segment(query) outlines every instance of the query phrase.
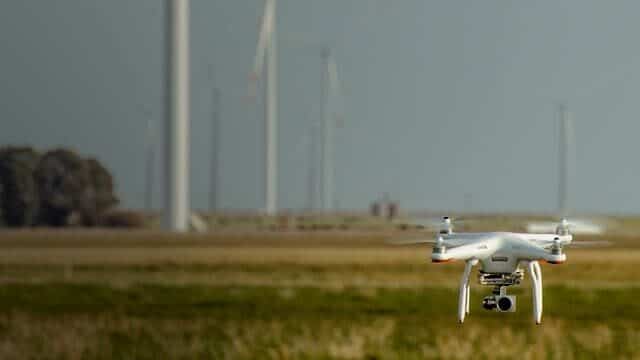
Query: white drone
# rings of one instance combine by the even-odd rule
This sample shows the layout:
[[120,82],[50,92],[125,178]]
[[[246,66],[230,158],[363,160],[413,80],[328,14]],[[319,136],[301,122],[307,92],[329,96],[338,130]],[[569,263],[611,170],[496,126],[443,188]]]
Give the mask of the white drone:
[[454,233],[451,218],[444,216],[441,221],[436,238],[403,240],[395,243],[406,244],[434,243],[431,259],[435,263],[442,263],[458,260],[465,261],[465,269],[459,286],[458,319],[461,324],[469,312],[470,293],[469,278],[473,266],[480,263],[479,284],[493,286],[493,295],[484,298],[482,304],[485,309],[501,312],[515,312],[516,306],[515,296],[506,294],[507,286],[520,284],[525,272],[519,266],[525,264],[532,279],[533,297],[533,313],[536,324],[541,324],[542,308],[542,276],[539,262],[544,261],[551,264],[562,264],[567,260],[563,250],[564,246],[588,246],[609,244],[604,241],[586,241],[574,242],[570,230],[570,223],[563,218],[557,226],[555,234],[500,232],[472,233]]

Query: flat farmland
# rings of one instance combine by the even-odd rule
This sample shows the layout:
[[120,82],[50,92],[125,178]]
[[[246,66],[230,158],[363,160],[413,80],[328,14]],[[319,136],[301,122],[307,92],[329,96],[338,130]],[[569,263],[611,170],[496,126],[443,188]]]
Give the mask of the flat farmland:
[[473,354],[480,358],[565,358],[640,357],[640,269],[640,247],[633,236],[610,238],[615,245],[604,249],[567,249],[569,260],[565,265],[543,265],[545,308],[542,325],[534,326],[531,317],[530,284],[526,275],[523,285],[509,290],[518,296],[518,312],[510,315],[483,311],[479,302],[491,289],[472,284],[471,314],[464,326],[456,323],[457,284],[464,264],[430,264],[427,246],[400,247],[384,244],[389,232],[222,232],[213,234],[180,236],[149,232],[73,231],[37,231],[7,231],[0,233],[0,358],[49,358],[80,359],[137,358],[292,359],[380,359],[467,358]]

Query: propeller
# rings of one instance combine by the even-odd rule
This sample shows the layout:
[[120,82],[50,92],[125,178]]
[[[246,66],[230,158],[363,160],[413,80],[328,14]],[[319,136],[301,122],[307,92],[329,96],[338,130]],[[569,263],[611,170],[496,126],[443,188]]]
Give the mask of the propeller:
[[[569,235],[570,233],[570,228],[572,225],[566,218],[562,218],[556,228],[556,234],[559,235]],[[557,238],[554,242],[559,241]]]
[[604,233],[606,226],[607,228],[606,222],[600,219],[578,218],[570,218],[562,217],[559,222],[549,221],[533,221],[526,223],[526,231],[530,233],[545,233],[558,232],[559,229],[563,231],[566,229],[569,233],[583,235],[598,235]]
[[613,243],[609,241],[604,240],[602,241],[573,241],[570,243],[563,245],[574,248],[597,247],[604,247],[613,245]]
[[442,217],[435,218],[413,219],[398,223],[398,225],[402,225],[416,228],[422,230],[430,230],[435,231],[439,233],[445,232],[446,233],[451,233],[455,225],[466,224],[473,222],[475,220],[464,218],[453,218],[449,216],[444,216]]
[[388,239],[387,243],[394,245],[404,245],[425,244],[433,244],[437,247],[446,246],[448,245],[446,241],[440,236],[434,238],[405,237]]
[[565,247],[579,248],[592,247],[601,247],[610,246],[614,243],[605,240],[585,241],[579,241],[563,242],[560,238],[556,237],[553,242],[544,247],[547,249],[554,249],[561,250]]

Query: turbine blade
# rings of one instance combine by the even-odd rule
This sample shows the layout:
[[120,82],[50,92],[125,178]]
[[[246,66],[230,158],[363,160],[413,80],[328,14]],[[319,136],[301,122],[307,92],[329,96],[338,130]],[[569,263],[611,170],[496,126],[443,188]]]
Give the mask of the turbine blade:
[[266,54],[267,48],[271,40],[273,30],[275,10],[275,0],[265,0],[265,8],[263,16],[254,60],[254,64],[252,72],[250,75],[250,96],[254,96],[257,82],[261,76],[264,65],[264,61]]
[[328,69],[330,94],[330,98],[334,100],[336,103],[334,107],[334,114],[337,125],[341,128],[344,124],[344,106],[342,94],[342,88],[338,73],[337,65],[333,56],[330,56],[328,64]]

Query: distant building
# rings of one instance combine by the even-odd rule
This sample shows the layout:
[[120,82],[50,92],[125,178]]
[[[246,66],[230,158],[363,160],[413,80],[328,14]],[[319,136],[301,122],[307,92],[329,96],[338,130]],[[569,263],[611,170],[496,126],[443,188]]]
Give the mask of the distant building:
[[390,200],[388,193],[385,193],[381,198],[372,202],[370,206],[370,212],[371,216],[385,218],[388,220],[392,220],[398,216],[399,206],[397,201]]

